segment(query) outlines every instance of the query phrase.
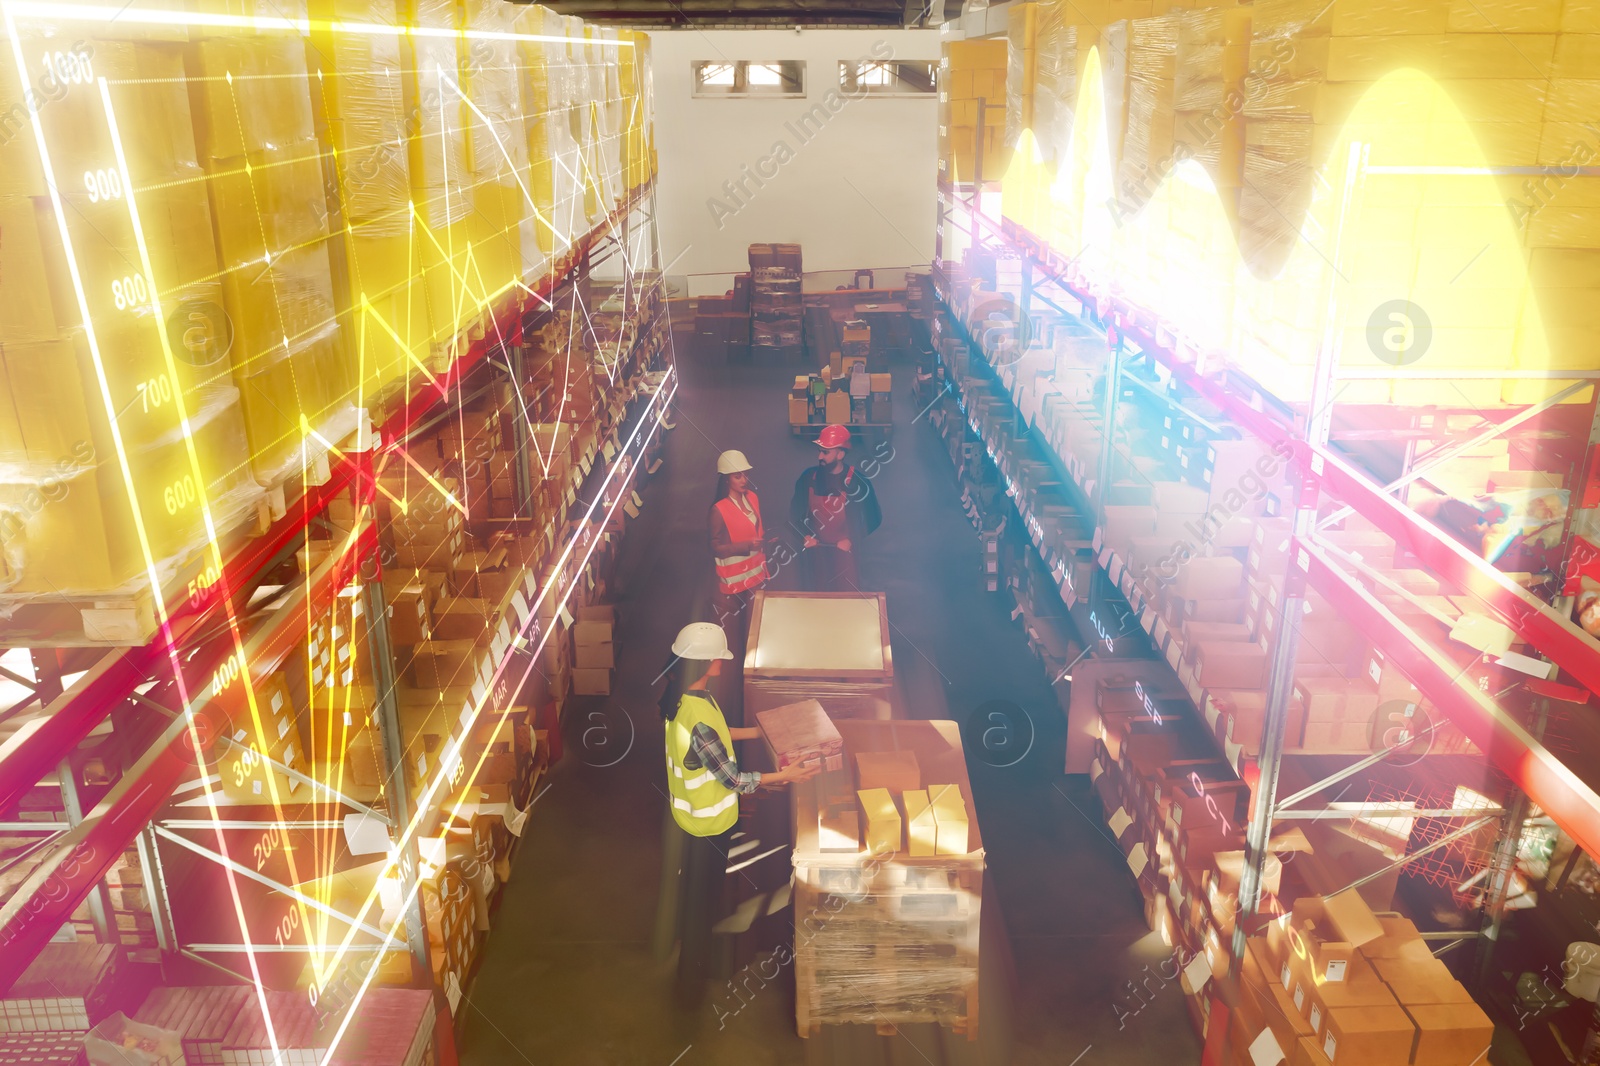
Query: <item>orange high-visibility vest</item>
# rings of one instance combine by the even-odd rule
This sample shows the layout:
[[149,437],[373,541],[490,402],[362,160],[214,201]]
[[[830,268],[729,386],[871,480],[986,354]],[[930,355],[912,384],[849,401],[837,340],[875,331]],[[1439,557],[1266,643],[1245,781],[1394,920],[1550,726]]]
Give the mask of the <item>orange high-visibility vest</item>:
[[[759,548],[747,554],[716,558],[715,562],[721,593],[731,594],[758,587],[763,584],[766,576],[764,552]],[[753,491],[746,494],[754,518],[743,510],[728,496],[716,502],[715,507],[722,517],[733,542],[752,541],[760,544],[764,538],[758,498]]]

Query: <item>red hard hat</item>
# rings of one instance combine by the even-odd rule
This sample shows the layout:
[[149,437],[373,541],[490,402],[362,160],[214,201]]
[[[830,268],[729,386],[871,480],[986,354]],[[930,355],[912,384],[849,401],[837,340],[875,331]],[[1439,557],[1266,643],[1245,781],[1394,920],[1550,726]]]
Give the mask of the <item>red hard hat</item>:
[[848,428],[842,425],[829,425],[824,428],[819,437],[814,443],[825,449],[840,449],[849,447],[851,437]]

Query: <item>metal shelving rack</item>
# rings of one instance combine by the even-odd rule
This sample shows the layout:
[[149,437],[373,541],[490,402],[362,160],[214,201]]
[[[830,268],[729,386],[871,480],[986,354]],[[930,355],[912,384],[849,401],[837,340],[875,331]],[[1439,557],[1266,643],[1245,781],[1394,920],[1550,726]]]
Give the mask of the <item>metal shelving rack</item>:
[[[404,789],[393,674],[375,527],[369,517],[344,538],[341,548],[273,596],[271,607],[244,621],[239,645],[229,621],[270,575],[284,570],[313,528],[324,528],[331,501],[350,491],[371,517],[383,463],[416,432],[457,409],[464,377],[489,360],[515,381],[521,371],[527,318],[554,307],[606,259],[622,257],[624,306],[638,308],[637,274],[661,278],[654,181],[632,190],[602,222],[558,254],[540,284],[495,310],[449,370],[414,391],[380,430],[339,443],[323,483],[309,486],[265,532],[231,546],[217,582],[176,606],[158,638],[137,647],[33,651],[35,681],[6,670],[6,679],[30,691],[4,718],[40,706],[37,722],[0,747],[0,811],[8,810],[59,767],[67,823],[24,820],[0,825],[9,833],[44,833],[25,858],[33,867],[0,908],[0,989],[8,988],[87,899],[100,940],[118,942],[105,914],[105,877],[131,848],[143,865],[155,936],[163,959],[180,955],[217,969],[210,952],[272,952],[272,945],[184,945],[176,938],[159,845],[178,846],[222,867],[238,893],[239,878],[334,915],[333,909],[251,869],[230,853],[240,833],[294,827],[335,833],[345,822],[217,817],[218,802],[201,821],[162,818],[175,791],[197,773],[218,772],[225,753],[243,748],[235,729],[254,714],[254,684],[207,685],[224,663],[245,662],[256,684],[271,676],[306,633],[306,618],[344,596],[359,595],[370,619],[369,650],[380,692],[378,716],[384,751],[385,810],[377,810],[302,772],[274,766],[344,808],[385,824],[400,868],[407,901],[404,930],[377,930],[361,915],[336,917],[379,941],[349,944],[352,951],[373,954],[399,936],[421,975],[429,975],[428,936],[419,908],[417,839],[423,815],[450,795],[447,759],[419,789]],[[565,631],[544,618],[564,611],[608,525],[630,495],[644,455],[660,431],[677,386],[668,327],[663,352],[666,368],[630,430],[611,420],[593,461],[608,466],[592,501],[574,503],[574,491],[590,467],[573,468],[557,538],[548,556],[567,580],[551,586],[530,570],[522,575],[528,613],[503,622],[492,646],[494,666],[469,705],[474,722],[490,701],[514,695],[531,675],[547,643]],[[121,775],[87,811],[80,807],[73,753],[109,719],[147,739]],[[516,451],[518,499],[530,500],[528,448]],[[667,311],[663,297],[660,311],[637,326],[631,358]],[[212,846],[203,846],[179,834],[193,828],[212,830]],[[171,694],[182,713],[159,698]],[[236,810],[270,814],[270,806]]]

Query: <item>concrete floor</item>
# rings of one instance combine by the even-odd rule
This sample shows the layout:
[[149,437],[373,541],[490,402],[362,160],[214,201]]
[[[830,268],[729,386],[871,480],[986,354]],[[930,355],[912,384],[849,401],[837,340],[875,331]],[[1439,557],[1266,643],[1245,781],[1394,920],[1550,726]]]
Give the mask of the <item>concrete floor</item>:
[[880,1036],[866,1027],[845,1027],[804,1041],[794,1033],[793,980],[786,974],[759,991],[735,1016],[724,1016],[715,987],[706,1008],[685,1013],[673,1006],[673,961],[656,962],[651,944],[661,879],[665,801],[660,721],[652,687],[676,630],[702,610],[711,584],[705,526],[718,451],[739,447],[750,457],[770,530],[782,524],[793,479],[816,459],[813,447],[789,436],[784,405],[792,367],[694,366],[680,333],[682,387],[663,468],[644,493],[647,507],[627,538],[619,574],[620,656],[615,695],[568,704],[565,760],[548,776],[465,1007],[464,1066],[760,1066],[789,1063],[1179,1066],[1199,1062],[1199,1050],[1162,946],[1144,925],[1134,884],[1104,826],[1093,820],[1086,782],[1061,775],[1064,723],[1043,673],[1001,597],[983,591],[977,536],[960,511],[951,465],[932,427],[918,421],[897,366],[896,430],[876,481],[885,521],[861,552],[862,587],[887,591],[895,661],[912,716],[962,720],[990,700],[1010,701],[1027,715],[1011,724],[1035,737],[1026,757],[1006,768],[987,765],[974,738],[966,746],[989,867],[985,889],[981,1039],[973,1043],[931,1030]]

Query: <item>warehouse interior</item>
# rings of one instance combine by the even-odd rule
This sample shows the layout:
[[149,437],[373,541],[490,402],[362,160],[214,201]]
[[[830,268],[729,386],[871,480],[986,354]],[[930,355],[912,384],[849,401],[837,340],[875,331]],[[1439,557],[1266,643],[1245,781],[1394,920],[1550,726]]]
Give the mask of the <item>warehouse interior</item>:
[[970,1066],[1598,1066],[1600,1021],[1600,0],[554,0],[133,0],[121,5],[0,1],[0,1066],[729,1066],[733,1063]]

